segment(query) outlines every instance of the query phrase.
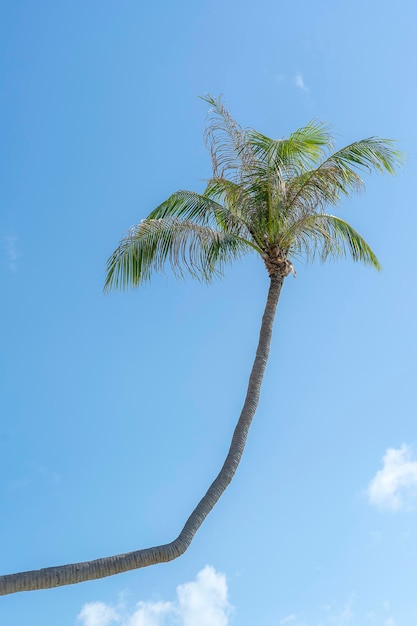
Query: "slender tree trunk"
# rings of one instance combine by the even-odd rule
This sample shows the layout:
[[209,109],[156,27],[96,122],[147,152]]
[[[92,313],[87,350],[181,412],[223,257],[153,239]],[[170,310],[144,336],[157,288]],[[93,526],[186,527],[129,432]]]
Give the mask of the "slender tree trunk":
[[218,475],[187,520],[179,536],[170,543],[127,553],[85,562],[45,568],[38,570],[0,576],[0,596],[22,591],[36,590],[57,587],[105,577],[175,559],[186,551],[200,526],[213,508],[233,478],[242,456],[251,422],[258,405],[261,385],[269,353],[275,312],[284,278],[276,274],[271,276],[267,300],[261,326],[258,347],[249,380],[247,393],[240,417],[234,432],[228,455]]

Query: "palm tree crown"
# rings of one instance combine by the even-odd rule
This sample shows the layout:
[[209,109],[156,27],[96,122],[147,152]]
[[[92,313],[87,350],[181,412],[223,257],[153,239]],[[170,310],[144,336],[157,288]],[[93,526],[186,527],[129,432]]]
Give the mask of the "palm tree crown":
[[372,137],[351,144],[333,153],[334,141],[327,125],[313,121],[284,139],[274,140],[252,129],[242,129],[230,115],[221,100],[208,96],[204,98],[211,105],[205,137],[211,153],[213,173],[203,194],[190,191],[179,191],[173,194],[138,225],[133,227],[108,260],[105,290],[136,286],[150,279],[153,272],[161,271],[167,261],[177,276],[188,274],[206,282],[223,273],[224,264],[254,250],[260,254],[270,276],[276,274],[284,277],[294,271],[292,260],[298,257],[327,259],[348,253],[352,258],[379,269],[379,262],[368,244],[347,222],[326,212],[327,207],[335,206],[342,198],[362,189],[364,184],[360,173],[373,171],[394,173],[394,168],[402,159],[391,140]]

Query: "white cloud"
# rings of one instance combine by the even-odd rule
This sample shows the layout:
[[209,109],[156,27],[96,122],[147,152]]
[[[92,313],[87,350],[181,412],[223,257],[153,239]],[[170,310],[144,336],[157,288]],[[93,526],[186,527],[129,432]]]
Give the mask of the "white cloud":
[[217,573],[214,568],[206,566],[203,570],[198,573],[196,580],[179,586],[177,590],[179,609],[184,626],[223,626],[227,626],[229,613],[228,592],[225,576]]
[[368,489],[368,497],[370,504],[382,509],[397,511],[401,509],[407,509],[411,508],[417,497],[417,462],[413,457],[412,449],[404,443],[399,449],[389,448],[383,458],[383,465],[382,469],[378,471],[370,483]]
[[177,586],[177,600],[173,602],[139,602],[133,609],[129,609],[121,604],[114,606],[100,602],[86,603],[77,617],[82,626],[208,626],[227,626],[232,608],[228,599],[228,590],[225,575],[217,572],[212,566],[207,566],[198,573],[196,580]]
[[285,617],[280,620],[280,624],[284,625],[285,624],[293,624],[296,620],[297,619],[295,614],[291,614]]
[[302,74],[299,72],[298,71],[295,77],[295,85],[303,91],[307,92],[308,90],[304,82]]
[[160,626],[166,623],[166,618],[176,613],[175,607],[171,602],[139,602],[135,611],[125,619],[120,620],[118,623],[124,626]]
[[101,602],[92,602],[85,605],[84,606],[78,616],[78,619],[82,621],[84,626],[107,626],[119,619],[117,612],[111,607]]

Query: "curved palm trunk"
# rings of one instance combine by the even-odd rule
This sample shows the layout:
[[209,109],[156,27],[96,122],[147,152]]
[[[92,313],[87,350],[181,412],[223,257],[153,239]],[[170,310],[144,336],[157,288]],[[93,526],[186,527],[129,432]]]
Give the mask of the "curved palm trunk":
[[200,526],[213,508],[233,478],[242,456],[251,422],[258,405],[261,385],[268,357],[276,308],[284,278],[276,274],[271,276],[269,290],[265,310],[263,315],[258,346],[249,381],[247,393],[240,417],[234,432],[228,455],[218,475],[187,520],[179,536],[171,543],[95,560],[14,574],[0,576],[0,596],[17,592],[50,588],[101,578],[171,560],[180,556],[186,551]]

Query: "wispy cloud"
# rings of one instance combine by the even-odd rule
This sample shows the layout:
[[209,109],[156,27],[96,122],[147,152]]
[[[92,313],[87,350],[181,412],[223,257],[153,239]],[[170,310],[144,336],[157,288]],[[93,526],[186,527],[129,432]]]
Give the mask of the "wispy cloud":
[[308,92],[309,90],[305,84],[304,81],[303,77],[301,73],[302,72],[297,72],[294,80],[296,86],[300,89],[305,92]]
[[412,450],[410,446],[403,444],[399,449],[388,448],[383,458],[383,467],[376,474],[370,483],[367,492],[369,503],[381,509],[396,511],[403,509],[411,509],[417,500],[417,462],[414,458]]
[[17,245],[17,236],[8,234],[3,237],[4,247],[5,254],[8,267],[11,272],[15,272],[17,268],[17,260],[19,256]]
[[207,566],[198,573],[195,580],[178,586],[176,590],[177,598],[174,602],[167,601],[149,602],[139,602],[130,611],[123,602],[113,605],[101,602],[92,602],[84,605],[78,616],[78,621],[84,626],[227,626],[232,608],[229,602],[227,583],[224,574],[218,573],[212,566]]

